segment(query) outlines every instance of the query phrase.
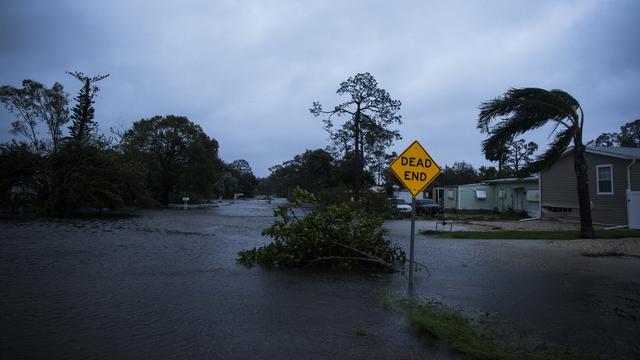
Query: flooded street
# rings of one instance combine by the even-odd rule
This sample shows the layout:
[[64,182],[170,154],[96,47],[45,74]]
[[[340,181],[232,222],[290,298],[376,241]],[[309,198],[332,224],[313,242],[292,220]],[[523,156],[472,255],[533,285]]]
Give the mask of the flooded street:
[[[603,359],[640,359],[640,257],[585,257],[579,247],[567,246],[566,241],[534,240],[487,240],[437,239],[416,235],[416,260],[427,264],[431,273],[420,272],[416,274],[416,294],[433,297],[449,305],[460,308],[471,315],[487,312],[496,313],[516,323],[537,336],[567,345],[581,352],[595,355]],[[390,237],[408,247],[410,233],[407,221],[388,221],[386,225],[390,231]],[[628,240],[596,240],[606,242],[614,242],[624,250],[625,242],[636,242],[640,239]],[[416,224],[417,231],[434,227],[428,220]]]
[[[250,358],[297,359],[374,359],[455,358],[436,349],[427,349],[411,331],[401,316],[383,309],[375,299],[376,291],[402,279],[399,275],[339,275],[297,270],[268,271],[257,268],[247,269],[235,263],[236,251],[266,243],[269,239],[261,237],[260,232],[273,221],[272,205],[255,201],[242,201],[207,210],[146,211],[141,217],[112,221],[97,221],[2,223],[0,271],[2,281],[0,351],[2,358],[105,358],[195,358],[246,359]],[[356,336],[357,328],[366,331],[367,336]]]
[[[406,279],[399,275],[346,275],[297,270],[247,269],[235,262],[236,251],[268,243],[259,233],[273,221],[272,205],[257,201],[241,201],[206,210],[145,211],[138,217],[117,220],[29,221],[0,223],[0,278],[2,282],[0,346],[1,358],[210,358],[233,359],[259,358],[350,359],[452,359],[460,357],[429,346],[415,336],[402,316],[383,309],[374,298],[378,288],[401,294],[406,291]],[[640,359],[637,337],[640,332],[640,258],[588,258],[571,249],[555,247],[547,241],[483,241],[430,239],[419,235],[416,242],[417,259],[428,264],[431,274],[416,273],[416,293],[434,297],[471,313],[485,311],[498,313],[555,340],[609,359]],[[408,221],[387,221],[391,238],[406,246],[409,236]],[[356,329],[365,330],[366,336],[356,336]]]

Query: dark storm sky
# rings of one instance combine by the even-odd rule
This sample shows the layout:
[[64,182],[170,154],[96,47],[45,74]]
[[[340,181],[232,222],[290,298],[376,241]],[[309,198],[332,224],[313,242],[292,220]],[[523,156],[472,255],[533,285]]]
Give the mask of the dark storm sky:
[[[420,140],[440,165],[466,160],[477,166],[487,163],[479,150],[482,137],[475,128],[478,105],[512,87],[530,86],[563,89],[577,97],[586,112],[586,141],[605,131],[617,131],[621,125],[640,117],[640,1],[322,1],[21,1],[3,0],[0,4],[0,84],[18,86],[23,79],[30,78],[50,85],[55,81],[61,82],[72,97],[81,84],[63,72],[76,69],[92,75],[110,73],[110,77],[102,82],[95,108],[102,130],[152,116],[171,114],[187,116],[220,142],[220,156],[226,161],[247,158],[257,176],[268,176],[268,168],[306,150],[327,146],[327,136],[320,123],[307,110],[315,99],[329,107],[341,101],[335,93],[340,82],[359,72],[371,72],[392,97],[401,100],[404,124],[399,127],[404,139],[393,148],[400,151],[414,139]],[[0,111],[0,141],[8,141],[11,117],[4,110]],[[529,137],[545,145],[549,128]]]

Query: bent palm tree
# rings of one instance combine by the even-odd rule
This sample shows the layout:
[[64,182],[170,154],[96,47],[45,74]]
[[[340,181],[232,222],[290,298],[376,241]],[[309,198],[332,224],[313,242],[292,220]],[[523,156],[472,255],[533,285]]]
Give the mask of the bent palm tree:
[[[549,123],[556,123],[553,132],[555,137],[548,149],[524,169],[524,171],[537,172],[550,167],[568,148],[573,140],[573,155],[579,204],[580,222],[580,236],[584,238],[593,238],[594,234],[591,214],[589,188],[585,155],[585,147],[582,141],[582,135],[584,119],[584,113],[578,101],[565,91],[555,89],[551,91],[537,88],[523,88],[509,90],[500,97],[481,104],[477,127],[484,133],[488,133],[489,137],[483,141],[482,147],[485,154],[492,154],[503,144],[509,140],[528,131],[539,128]],[[492,121],[498,118],[502,119],[491,127]]]

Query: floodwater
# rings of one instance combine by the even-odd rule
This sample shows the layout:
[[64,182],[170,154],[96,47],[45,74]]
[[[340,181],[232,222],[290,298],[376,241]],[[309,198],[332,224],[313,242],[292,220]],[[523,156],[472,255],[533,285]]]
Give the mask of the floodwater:
[[[580,353],[593,355],[603,359],[640,359],[640,257],[582,257],[582,250],[556,247],[551,240],[486,240],[436,239],[416,235],[416,260],[426,264],[432,276],[420,271],[416,276],[415,291],[417,295],[429,296],[462,310],[472,316],[487,312],[509,319],[536,337],[569,347]],[[390,237],[408,247],[410,232],[407,221],[387,221],[386,226],[390,231]],[[416,230],[433,229],[432,222],[425,221],[416,223]]]
[[[240,201],[205,210],[144,211],[139,217],[116,220],[99,220],[0,222],[0,276],[2,291],[0,302],[0,358],[112,358],[300,359],[460,359],[437,344],[427,344],[416,337],[402,316],[383,309],[374,298],[380,288],[404,295],[407,280],[398,274],[368,275],[331,274],[304,270],[279,270],[247,269],[235,262],[237,251],[269,242],[259,233],[273,221],[271,204],[259,201]],[[424,272],[416,273],[416,294],[432,296],[471,314],[487,311],[497,313],[548,339],[609,359],[640,359],[640,258],[587,258],[572,250],[549,247],[546,241],[493,241],[439,240],[416,236],[416,259],[428,265],[431,276]],[[405,220],[387,222],[391,238],[406,247],[409,239],[409,223]],[[357,336],[355,331],[364,331],[367,336]]]
[[[279,271],[256,268],[247,269],[235,262],[236,251],[268,243],[259,233],[273,221],[272,205],[256,201],[240,201],[207,210],[143,211],[143,216],[115,221],[29,222],[0,222],[0,278],[2,290],[0,301],[0,359],[20,359],[90,358],[95,359],[147,358],[156,359],[443,359],[457,358],[439,347],[428,347],[412,333],[402,316],[383,309],[375,298],[376,291],[400,280],[400,275],[345,275],[296,270]],[[357,336],[356,331],[365,332],[367,336]]]

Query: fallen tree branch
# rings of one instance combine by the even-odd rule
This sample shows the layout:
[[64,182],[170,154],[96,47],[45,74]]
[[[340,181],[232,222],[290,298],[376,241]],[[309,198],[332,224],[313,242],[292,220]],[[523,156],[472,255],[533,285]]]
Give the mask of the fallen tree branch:
[[366,252],[351,246],[335,241],[330,241],[334,244],[345,248],[353,251],[357,253],[372,259],[377,259],[383,261],[385,260],[383,260]]
[[[333,244],[337,245],[342,247],[353,251],[361,255],[362,255],[371,260],[375,260],[374,262],[380,263],[381,264],[385,264],[392,268],[397,269],[399,269],[393,265],[394,264],[389,263],[383,259],[371,254],[364,251],[348,245],[340,243],[336,241],[332,241]],[[400,270],[398,271],[404,274],[404,269]]]
[[426,264],[419,262],[415,260],[414,259],[414,263],[424,268],[426,271],[429,277],[431,277],[431,273],[429,269]]
[[382,266],[389,268],[398,272],[404,273],[404,270],[397,267],[382,260],[373,258],[363,257],[354,257],[332,256],[322,257],[311,260],[310,263],[314,263],[318,262],[331,260],[332,261],[341,260],[345,260],[362,261],[375,263]]

